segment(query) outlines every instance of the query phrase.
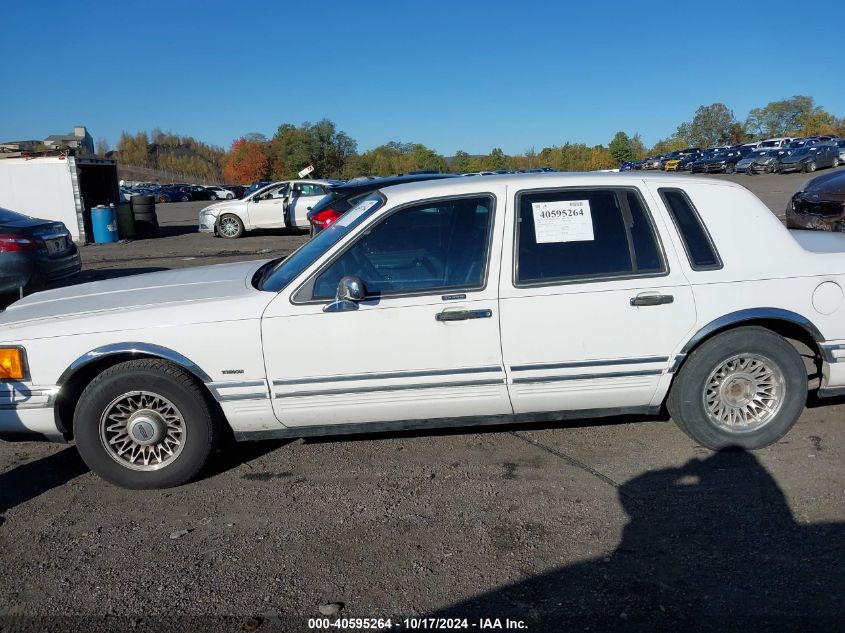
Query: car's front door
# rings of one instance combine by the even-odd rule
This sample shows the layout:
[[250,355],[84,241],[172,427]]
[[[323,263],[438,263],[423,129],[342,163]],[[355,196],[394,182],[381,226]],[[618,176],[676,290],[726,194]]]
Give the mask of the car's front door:
[[[283,291],[265,312],[262,324],[266,368],[277,418],[288,427],[497,415],[511,413],[501,356],[497,289],[502,223],[495,192],[427,201],[401,207],[378,219],[338,254],[288,292]],[[352,310],[328,312],[323,309],[333,301],[340,278],[353,274],[367,286],[367,297]]]
[[288,193],[290,187],[287,182],[279,185],[265,189],[251,199],[248,204],[249,228],[285,228],[285,209]]
[[506,237],[500,286],[503,357],[509,376],[511,400],[516,413],[595,409],[624,411],[651,405],[661,381],[668,381],[674,354],[695,324],[695,307],[692,292],[670,243],[664,249],[656,230],[660,217],[652,218],[642,193],[632,186],[520,191],[515,195],[515,230]]
[[293,184],[288,211],[288,225],[293,228],[309,228],[309,224],[307,215],[311,208],[325,196],[328,191],[324,186],[316,183],[301,182]]

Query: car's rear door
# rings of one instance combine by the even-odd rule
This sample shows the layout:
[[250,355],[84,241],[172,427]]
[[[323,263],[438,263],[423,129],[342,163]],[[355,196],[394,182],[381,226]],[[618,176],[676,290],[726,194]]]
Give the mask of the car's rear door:
[[[477,194],[441,198],[404,205],[376,221],[333,258],[308,275],[307,280],[288,294],[282,293],[266,310],[262,326],[267,374],[272,387],[274,410],[279,420],[289,427],[498,415],[512,413],[501,358],[497,288],[502,229],[503,186]],[[353,310],[326,313],[323,307],[332,302],[339,279],[354,274],[368,286],[368,297]]]
[[289,201],[288,218],[288,225],[292,227],[301,228],[309,228],[309,223],[307,217],[308,211],[328,193],[328,189],[322,185],[317,183],[304,183],[300,182],[293,185],[292,194]]
[[695,324],[696,313],[692,293],[671,245],[660,239],[662,220],[650,213],[646,195],[639,188],[627,185],[614,187],[592,186],[545,189],[524,189],[515,193],[514,230],[506,233],[500,286],[503,359],[509,375],[510,393],[515,413],[551,411],[642,410],[654,404],[658,388],[669,383],[673,357]]

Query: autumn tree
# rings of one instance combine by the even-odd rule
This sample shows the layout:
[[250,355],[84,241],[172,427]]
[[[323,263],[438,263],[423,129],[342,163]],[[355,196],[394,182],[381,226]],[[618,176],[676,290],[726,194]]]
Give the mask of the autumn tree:
[[268,157],[266,143],[259,141],[246,139],[242,137],[234,141],[232,145],[224,167],[224,175],[226,182],[246,184],[268,178],[270,169],[270,161]]

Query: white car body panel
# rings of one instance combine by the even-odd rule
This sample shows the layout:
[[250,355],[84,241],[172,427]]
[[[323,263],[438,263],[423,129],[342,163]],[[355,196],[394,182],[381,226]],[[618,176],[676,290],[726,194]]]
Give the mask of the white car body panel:
[[[737,184],[694,177],[628,172],[617,174],[527,174],[422,182],[386,188],[387,203],[324,253],[278,294],[255,289],[250,281],[262,261],[170,271],[92,283],[35,294],[0,313],[0,345],[24,346],[31,374],[26,382],[0,382],[0,432],[33,430],[55,438],[63,435],[52,419],[52,406],[66,376],[78,363],[96,360],[120,348],[176,360],[203,381],[239,438],[262,437],[275,433],[346,432],[367,423],[506,416],[568,411],[646,409],[660,405],[688,348],[718,325],[763,316],[789,320],[813,335],[822,351],[822,389],[845,388],[845,235],[807,231],[789,232],[755,196]],[[321,266],[399,205],[424,199],[490,193],[497,199],[487,285],[455,299],[433,292],[361,302],[357,311],[325,313],[323,303],[295,303],[294,294]],[[518,191],[564,187],[618,187],[637,188],[646,203],[661,242],[669,272],[662,276],[583,281],[518,288],[513,283],[514,196]],[[680,188],[688,194],[708,229],[724,265],[716,270],[693,270],[681,238],[658,192],[661,187]],[[490,318],[445,323],[434,320],[439,311],[457,308],[491,310]],[[672,304],[632,307],[629,299],[641,293],[672,294]]]

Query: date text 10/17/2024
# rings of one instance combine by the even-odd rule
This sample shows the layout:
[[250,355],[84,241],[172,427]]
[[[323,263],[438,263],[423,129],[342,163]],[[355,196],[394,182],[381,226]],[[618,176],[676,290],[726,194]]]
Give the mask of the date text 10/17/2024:
[[[476,621],[472,621],[466,618],[405,618],[395,622],[397,630],[427,630],[431,631],[460,630],[528,630],[528,624],[522,620],[506,618],[481,618]],[[320,631],[339,630],[375,630],[394,629],[394,620],[390,618],[309,618],[308,623],[309,629]]]

